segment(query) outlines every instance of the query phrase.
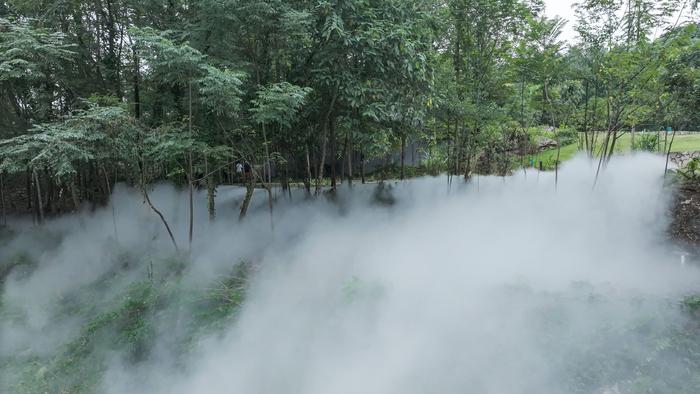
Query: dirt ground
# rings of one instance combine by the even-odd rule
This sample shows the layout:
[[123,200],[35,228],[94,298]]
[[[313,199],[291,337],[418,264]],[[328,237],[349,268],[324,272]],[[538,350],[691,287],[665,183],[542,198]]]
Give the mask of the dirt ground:
[[674,198],[671,205],[670,210],[671,221],[669,228],[670,235],[673,239],[691,252],[696,256],[700,256],[700,181],[687,181],[677,186]]

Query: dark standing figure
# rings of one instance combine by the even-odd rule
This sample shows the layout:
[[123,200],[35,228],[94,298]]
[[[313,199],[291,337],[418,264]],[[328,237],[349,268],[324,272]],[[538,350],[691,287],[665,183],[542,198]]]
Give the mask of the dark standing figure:
[[252,169],[251,165],[247,162],[245,162],[243,166],[244,174],[244,179],[245,181],[249,181],[252,180]]

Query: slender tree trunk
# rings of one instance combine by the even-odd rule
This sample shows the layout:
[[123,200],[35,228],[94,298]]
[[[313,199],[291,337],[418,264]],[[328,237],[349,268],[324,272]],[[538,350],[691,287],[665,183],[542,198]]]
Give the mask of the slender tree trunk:
[[[555,163],[555,191],[558,190],[558,168],[560,160],[561,144],[560,140],[561,139],[557,138],[557,153]],[[558,137],[558,132],[557,135]]]
[[[282,176],[281,183],[283,195],[287,196],[291,201],[292,197],[289,176],[289,165],[292,161],[290,156],[287,154],[286,162]],[[278,177],[279,179],[279,174]]]
[[614,129],[612,133],[612,140],[610,144],[610,148],[606,159],[606,163],[609,163],[614,153],[614,151],[618,137],[617,133],[617,129]]
[[27,203],[27,209],[28,211],[32,211],[33,205],[33,201],[34,197],[32,186],[33,180],[32,182],[33,173],[28,169],[26,173],[25,174],[26,183]]
[[212,223],[215,219],[216,213],[215,201],[216,193],[216,185],[213,176],[209,173],[208,162],[206,155],[205,156],[205,180],[207,188],[207,194],[209,219]]
[[164,225],[166,229],[170,239],[175,249],[176,253],[179,253],[179,248],[168,222],[167,221],[161,211],[157,209],[150,199],[147,188],[146,179],[146,173],[145,162],[139,158],[138,165],[140,172],[140,182],[139,182],[144,199],[152,211],[158,215]]
[[599,161],[596,172],[593,187],[594,187],[594,189],[597,184],[602,166],[605,161],[605,159],[608,148],[610,136],[610,135],[609,131],[606,135],[605,139],[602,146]]
[[292,191],[292,187],[291,183],[292,183],[289,176],[289,169],[286,165],[285,168],[285,177],[284,181],[287,188],[287,193],[290,200],[290,202],[293,198]]
[[44,210],[43,206],[41,189],[40,180],[37,172],[34,168],[33,172],[35,188],[37,199],[37,203],[39,223],[44,223]]
[[326,132],[330,122],[331,114],[332,114],[337,97],[339,88],[339,84],[337,84],[333,93],[331,101],[322,123],[322,131],[321,136],[322,140],[321,145],[321,156],[318,171],[317,170],[316,188],[315,192],[317,195],[320,191],[321,185],[321,181],[324,175],[324,171],[327,143]]
[[306,178],[304,183],[307,195],[311,195],[311,181],[312,177],[311,170],[311,166],[309,150],[308,146],[307,144],[305,148],[306,170]]
[[179,253],[179,248],[176,241],[171,229],[167,221],[162,213],[155,207],[151,201],[145,185],[142,185],[142,189],[144,197],[146,201],[149,206],[159,217],[166,228],[170,239],[175,249],[176,253]]
[[78,194],[76,183],[76,176],[72,177],[69,183],[69,188],[74,209],[75,213],[80,211],[80,200]]
[[316,174],[315,194],[319,194],[321,189],[321,182],[323,178],[325,170],[325,163],[327,144],[327,138],[322,134],[322,139],[320,157],[318,167]]
[[89,201],[88,190],[87,191],[86,179],[87,177],[86,172],[84,168],[80,168],[79,173],[79,194],[81,201]]
[[[415,144],[412,144],[411,149],[411,162],[412,166],[416,166],[416,155],[416,151]],[[417,165],[420,166],[420,161]]]
[[525,84],[525,80],[524,76],[521,80],[521,90],[520,94],[521,98],[520,107],[520,124],[524,131],[525,128],[524,113],[524,100]]
[[271,185],[268,184],[265,188],[267,192],[268,196],[268,205],[270,221],[270,227],[272,232],[274,232],[274,225],[273,204],[273,200],[272,189]]
[[[189,172],[188,176],[189,188],[189,226],[188,243],[189,249],[191,252],[193,237],[194,209],[193,195],[194,191],[194,185],[193,174],[194,176],[193,163],[192,150],[190,149],[188,153]],[[190,137],[193,137],[192,132],[192,82],[190,78],[188,85],[188,126]]]
[[[455,152],[454,144],[454,140],[450,129],[451,127],[451,123],[446,121],[446,134],[448,138],[446,146],[447,162],[447,180],[448,190],[451,185],[454,165],[454,150]],[[429,157],[432,157],[432,148],[429,148]],[[429,167],[428,170],[432,173],[434,169]],[[430,147],[433,144],[429,144]]]
[[337,185],[336,183],[337,173],[336,175],[337,167],[337,144],[335,132],[335,119],[331,118],[329,122],[330,137],[331,147],[331,158],[330,162],[331,166],[331,189],[335,190]]
[[193,238],[194,211],[194,190],[193,167],[193,162],[191,149],[188,154],[189,170],[188,169],[189,197],[189,225],[188,242],[189,250],[191,250]]
[[341,184],[345,181],[346,175],[346,170],[345,163],[347,159],[348,145],[348,135],[351,131],[348,131],[345,136],[343,143],[343,147],[341,151],[342,157],[340,160],[340,174]]
[[401,135],[401,148],[400,169],[400,179],[403,180],[405,179],[405,157],[406,139],[405,135]]
[[241,205],[239,216],[239,220],[243,220],[247,214],[248,209],[254,193],[255,185],[252,174],[250,174],[248,180],[247,178],[245,182],[246,188],[246,193],[243,201]]
[[364,184],[366,183],[365,170],[365,159],[363,151],[360,151],[360,167],[361,183]]
[[456,154],[454,164],[455,164],[454,173],[458,175],[461,174],[461,166],[463,150],[462,131],[459,124],[459,120],[455,120],[455,140]]
[[[105,179],[105,183],[107,187],[110,198],[109,205],[111,206],[112,219],[113,225],[113,229],[115,237],[118,241],[118,233],[117,229],[116,216],[114,200],[111,197],[112,193],[110,183],[109,177],[108,173],[106,169],[103,164],[102,168],[104,175]],[[116,174],[115,176],[115,183],[116,181]]]
[[209,220],[213,222],[215,220],[216,214],[215,197],[216,199],[216,186],[213,177],[210,176],[206,178],[207,190],[208,202],[208,206]]
[[140,69],[139,58],[137,54],[135,48],[133,51],[134,69],[133,84],[134,106],[134,113],[136,119],[140,119],[141,115],[140,89]]
[[612,127],[611,110],[611,102],[612,98],[607,95],[608,90],[606,87],[606,116],[607,130],[605,142],[605,148],[601,150],[602,163],[607,163],[608,150],[610,143],[610,139]]
[[263,174],[263,178],[264,180],[267,175],[267,182],[271,184],[271,165],[270,156],[267,137],[266,134],[266,128],[264,122],[262,125],[262,130],[264,142],[265,153],[266,157],[265,170],[266,175],[265,174]]
[[665,166],[664,177],[666,177],[668,170],[669,160],[672,148],[675,138],[676,134],[676,130],[674,129],[671,139],[670,143],[666,152],[666,157]]
[[57,213],[57,208],[58,202],[54,202],[55,189],[55,185],[52,181],[47,170],[44,170],[44,176],[48,181],[46,185],[45,200],[44,210],[54,215]]
[[[467,153],[467,160],[464,171],[464,180],[467,181],[468,181],[470,177],[471,161],[472,157],[471,153]],[[489,164],[489,169],[490,167],[490,162]]]
[[592,133],[591,138],[590,150],[590,154],[589,154],[591,158],[595,157],[595,151],[598,140],[598,130],[596,122],[597,122],[597,110],[598,102],[599,88],[597,78],[594,83],[595,83],[595,90],[593,108],[593,112],[591,116]]
[[636,129],[636,125],[632,125],[630,133],[631,133],[631,151],[634,151],[635,149],[635,139]]
[[4,183],[4,177],[2,172],[0,172],[0,201],[2,213],[2,222],[3,226],[7,226],[7,215],[5,202]]
[[348,145],[348,149],[346,154],[347,158],[348,180],[348,184],[351,188],[352,187],[353,179],[353,141],[351,136]]
[[[471,143],[470,138],[471,140],[471,133],[467,130],[467,134],[464,139],[467,160],[464,172],[464,180],[465,182],[469,181],[470,177],[472,156]],[[476,123],[473,129],[475,133],[478,133],[478,127]],[[489,158],[489,169],[490,167],[490,156]]]
[[586,152],[590,151],[589,150],[588,126],[588,118],[589,96],[589,87],[588,80],[586,80],[585,85],[585,96],[584,119],[584,125],[583,125],[585,145]]

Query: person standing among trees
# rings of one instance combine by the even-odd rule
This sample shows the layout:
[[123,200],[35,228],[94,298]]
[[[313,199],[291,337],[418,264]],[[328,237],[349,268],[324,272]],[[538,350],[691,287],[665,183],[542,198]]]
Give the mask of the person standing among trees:
[[236,177],[240,179],[241,183],[245,181],[244,176],[244,165],[240,161],[235,163],[235,169]]
[[246,161],[245,163],[244,161],[243,168],[244,174],[243,176],[244,182],[250,181],[252,178],[252,168],[250,164]]

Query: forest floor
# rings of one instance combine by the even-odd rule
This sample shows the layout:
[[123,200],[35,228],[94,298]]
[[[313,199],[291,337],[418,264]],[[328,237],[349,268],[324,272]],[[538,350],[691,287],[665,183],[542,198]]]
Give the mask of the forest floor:
[[696,181],[686,181],[678,186],[670,207],[670,212],[671,222],[669,226],[669,232],[672,238],[686,248],[691,252],[696,255],[700,254],[700,182]]

